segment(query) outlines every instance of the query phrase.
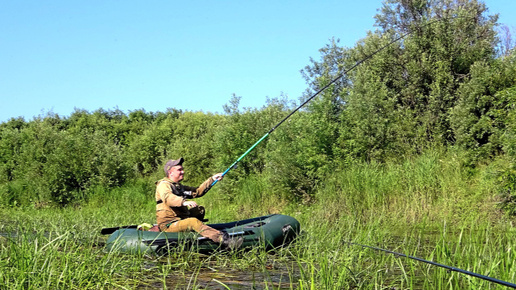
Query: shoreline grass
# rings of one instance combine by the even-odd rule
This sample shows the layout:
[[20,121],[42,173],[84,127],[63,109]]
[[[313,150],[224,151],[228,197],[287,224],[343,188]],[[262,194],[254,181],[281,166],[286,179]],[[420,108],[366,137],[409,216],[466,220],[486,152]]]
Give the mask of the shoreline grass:
[[[213,286],[241,287],[252,286],[258,289],[482,289],[505,289],[500,285],[405,258],[353,245],[347,242],[381,248],[488,276],[512,283],[516,283],[516,243],[512,237],[516,231],[510,219],[500,214],[496,206],[497,181],[493,173],[499,164],[494,163],[472,173],[461,167],[458,158],[429,154],[399,164],[356,164],[345,171],[335,172],[318,189],[313,202],[287,201],[282,196],[270,196],[267,182],[254,175],[242,183],[238,196],[227,197],[216,187],[198,202],[206,206],[210,222],[221,222],[272,213],[282,213],[298,218],[302,227],[302,234],[296,243],[270,254],[258,248],[244,253],[203,255],[178,250],[165,257],[120,254],[105,252],[103,247],[106,237],[99,234],[101,228],[155,221],[152,183],[142,180],[114,189],[96,188],[86,203],[62,208],[37,205],[30,208],[0,208],[0,234],[0,284],[10,289],[132,289],[136,288],[197,289]],[[233,280],[222,279],[224,273],[232,273]]]

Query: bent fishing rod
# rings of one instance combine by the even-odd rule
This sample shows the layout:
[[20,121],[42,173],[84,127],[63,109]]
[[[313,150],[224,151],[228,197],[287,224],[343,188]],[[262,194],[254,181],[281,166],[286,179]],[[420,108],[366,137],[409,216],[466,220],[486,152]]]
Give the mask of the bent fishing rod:
[[352,245],[359,246],[365,248],[367,248],[387,253],[392,254],[397,257],[399,256],[411,259],[428,264],[446,269],[449,271],[453,271],[464,274],[468,275],[488,281],[512,288],[516,288],[516,284],[515,284],[494,278],[469,271],[454,267],[442,264],[416,257],[384,249],[371,246],[363,245],[351,242],[347,242],[343,242]]
[[[255,143],[245,152],[232,164],[222,173],[222,177],[226,175],[231,169],[236,168],[237,164],[247,155],[259,144],[265,139],[283,123],[304,106],[313,99],[351,71],[383,50],[393,44],[409,35],[415,31],[409,31],[393,40],[359,61],[333,79],[327,84],[321,88],[295,109],[291,112],[283,119],[273,127]],[[425,27],[433,23],[440,21],[445,18],[441,18],[427,23],[421,27]],[[210,186],[214,186],[219,180],[215,180]]]

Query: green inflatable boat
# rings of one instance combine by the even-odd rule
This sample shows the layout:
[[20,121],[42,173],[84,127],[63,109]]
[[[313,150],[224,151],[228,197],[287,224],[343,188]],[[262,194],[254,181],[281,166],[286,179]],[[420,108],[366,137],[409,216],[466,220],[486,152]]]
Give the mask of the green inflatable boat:
[[[156,231],[140,230],[135,226],[126,226],[128,227],[113,228],[111,232],[109,229],[103,229],[102,234],[111,233],[106,243],[106,250],[127,253],[148,253],[165,254],[171,249],[182,247],[189,250],[197,251],[203,253],[208,253],[220,249],[220,245],[194,232],[168,233]],[[226,223],[214,224],[207,224],[217,230],[226,231],[231,237],[243,237],[242,248],[248,248],[262,246],[268,249],[279,247],[291,243],[300,232],[300,224],[294,217],[276,214]]]

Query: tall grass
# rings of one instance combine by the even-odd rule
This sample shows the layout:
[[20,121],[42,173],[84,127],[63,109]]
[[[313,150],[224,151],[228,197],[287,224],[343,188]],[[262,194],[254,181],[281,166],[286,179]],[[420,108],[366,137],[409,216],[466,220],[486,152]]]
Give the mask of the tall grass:
[[209,222],[220,222],[273,213],[282,213],[296,217],[302,224],[302,233],[296,243],[268,254],[262,247],[241,253],[216,253],[209,256],[178,250],[165,257],[137,255],[133,256],[104,251],[105,237],[99,234],[101,228],[155,221],[154,185],[151,180],[140,180],[126,186],[107,190],[101,186],[90,190],[87,203],[63,208],[36,205],[30,208],[0,208],[0,281],[7,289],[129,289],[139,287],[181,289],[252,287],[259,289],[387,289],[503,289],[500,285],[402,257],[359,246],[368,245],[432,261],[515,283],[516,277],[514,229],[511,222],[498,213],[496,206],[497,182],[492,173],[493,167],[484,167],[473,173],[460,165],[460,156],[431,152],[412,160],[382,164],[358,164],[334,173],[321,183],[311,204],[273,195],[266,177],[251,176],[239,185],[237,196],[229,196],[216,187],[198,202],[206,206]]

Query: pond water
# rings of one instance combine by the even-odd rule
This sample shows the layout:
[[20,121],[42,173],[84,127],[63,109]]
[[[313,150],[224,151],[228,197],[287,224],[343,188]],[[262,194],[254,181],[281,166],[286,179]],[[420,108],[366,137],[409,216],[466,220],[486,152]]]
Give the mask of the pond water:
[[[219,270],[209,267],[202,268],[200,271],[171,274],[166,277],[165,281],[167,289],[255,289],[296,289],[300,275],[298,270],[276,265],[274,266],[270,265],[265,267],[262,271],[244,271],[231,269],[225,270]],[[152,283],[148,285],[140,285],[137,289],[164,289],[163,281]]]

